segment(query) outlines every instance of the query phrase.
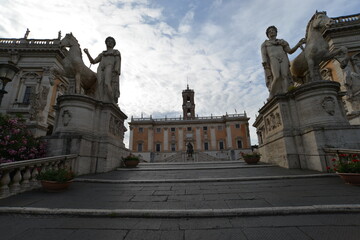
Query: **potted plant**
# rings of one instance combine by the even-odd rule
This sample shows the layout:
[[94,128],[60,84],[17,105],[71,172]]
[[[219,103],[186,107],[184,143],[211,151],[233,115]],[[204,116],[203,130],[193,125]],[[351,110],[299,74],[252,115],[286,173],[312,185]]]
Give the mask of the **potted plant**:
[[139,157],[136,156],[132,154],[129,154],[127,157],[123,158],[122,157],[123,163],[124,163],[126,167],[136,167],[139,163],[140,162]]
[[75,175],[71,170],[65,169],[56,169],[58,170],[52,169],[51,169],[44,171],[40,172],[37,176],[37,180],[40,180],[42,185],[43,189],[49,192],[58,192],[67,189],[72,182],[75,176]]
[[327,167],[328,171],[331,172],[336,172],[336,174],[340,176],[346,183],[354,185],[360,185],[360,158],[359,154],[338,154],[338,159],[334,158],[332,159],[333,165],[333,167]]
[[240,153],[242,157],[247,164],[257,164],[259,162],[261,155],[259,153],[255,152],[249,153],[244,153],[242,152]]

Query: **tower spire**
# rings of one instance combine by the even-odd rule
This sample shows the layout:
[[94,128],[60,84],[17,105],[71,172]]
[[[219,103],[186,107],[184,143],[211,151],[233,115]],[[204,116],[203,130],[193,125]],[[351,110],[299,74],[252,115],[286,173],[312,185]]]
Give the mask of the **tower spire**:
[[186,119],[195,119],[195,112],[194,91],[191,89],[189,89],[189,85],[187,83],[187,89],[186,89],[182,91],[183,103],[182,107],[183,109],[183,118]]

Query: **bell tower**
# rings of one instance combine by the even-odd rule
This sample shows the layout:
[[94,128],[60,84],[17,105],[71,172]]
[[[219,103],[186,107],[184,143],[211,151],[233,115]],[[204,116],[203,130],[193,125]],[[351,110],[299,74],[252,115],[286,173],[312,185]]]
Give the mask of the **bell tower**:
[[189,85],[187,85],[187,89],[182,91],[183,103],[182,107],[183,109],[183,118],[184,120],[195,119],[195,111],[194,94],[194,90],[190,89],[189,90]]

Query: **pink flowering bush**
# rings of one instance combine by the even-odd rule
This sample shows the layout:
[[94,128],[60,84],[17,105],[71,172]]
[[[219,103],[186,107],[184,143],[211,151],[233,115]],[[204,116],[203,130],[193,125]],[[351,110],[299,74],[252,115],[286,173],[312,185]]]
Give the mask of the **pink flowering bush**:
[[45,143],[39,139],[34,137],[31,132],[27,129],[23,119],[16,117],[12,117],[5,115],[0,115],[0,163],[4,163],[9,162],[25,160],[37,158],[45,157],[46,153],[46,147]]

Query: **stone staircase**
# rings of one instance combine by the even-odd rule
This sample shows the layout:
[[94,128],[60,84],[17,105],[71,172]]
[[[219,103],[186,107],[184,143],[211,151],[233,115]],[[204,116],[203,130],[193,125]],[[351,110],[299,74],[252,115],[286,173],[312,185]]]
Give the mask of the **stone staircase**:
[[168,157],[169,158],[164,159],[164,162],[202,162],[221,161],[225,161],[229,159],[222,158],[218,158],[202,152],[196,152],[191,156],[193,157],[188,157],[186,153],[184,152],[180,152],[173,155]]

